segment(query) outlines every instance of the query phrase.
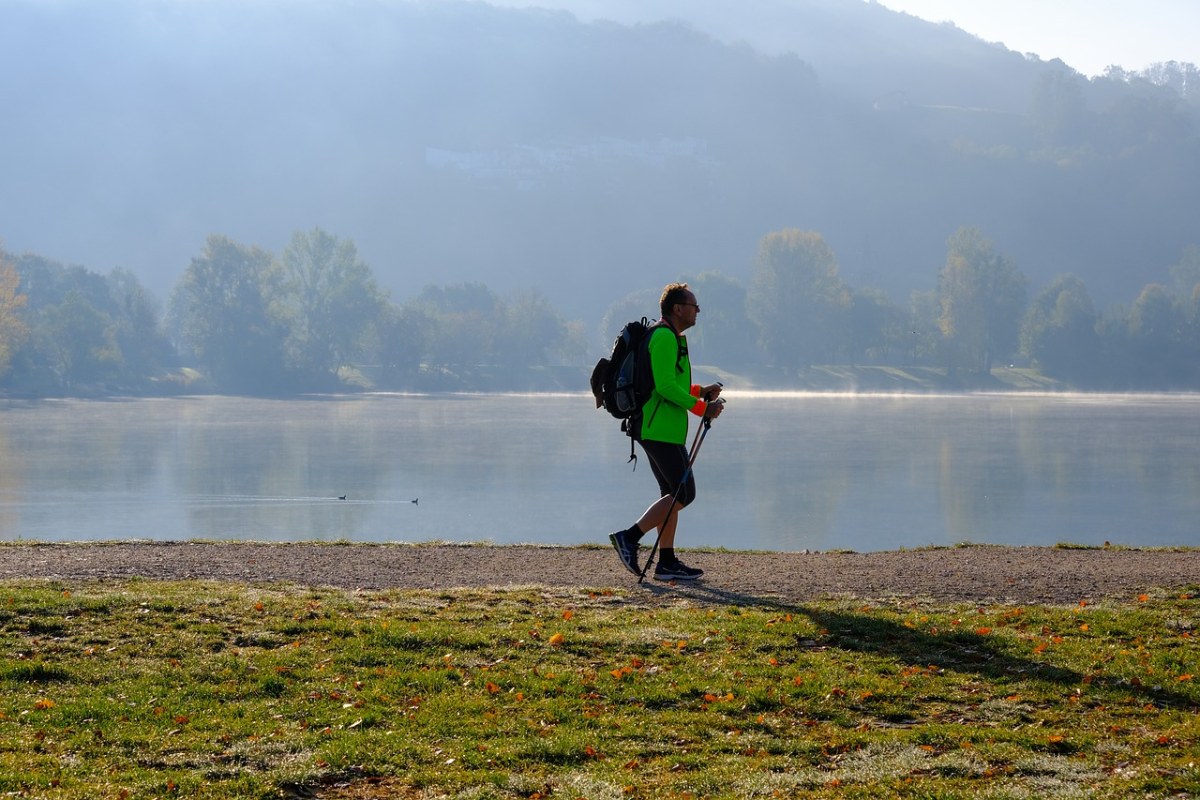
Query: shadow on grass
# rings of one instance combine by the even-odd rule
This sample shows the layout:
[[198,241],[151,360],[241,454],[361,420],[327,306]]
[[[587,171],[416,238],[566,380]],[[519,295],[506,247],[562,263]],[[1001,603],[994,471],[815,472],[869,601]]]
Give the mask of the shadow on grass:
[[1200,703],[1188,696],[1161,687],[1137,685],[1113,676],[1091,675],[1011,653],[993,637],[970,631],[956,630],[934,634],[866,614],[808,607],[775,599],[716,589],[699,584],[672,587],[648,586],[650,592],[687,597],[704,603],[751,607],[808,617],[823,632],[820,644],[850,652],[874,654],[890,658],[909,666],[926,667],[932,666],[961,673],[970,673],[999,684],[1037,679],[1072,691],[1084,684],[1143,703],[1179,709],[1200,709]]

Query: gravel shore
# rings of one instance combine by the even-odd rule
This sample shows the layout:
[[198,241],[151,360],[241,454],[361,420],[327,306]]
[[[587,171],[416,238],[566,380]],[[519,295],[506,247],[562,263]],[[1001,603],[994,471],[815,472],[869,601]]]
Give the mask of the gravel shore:
[[976,603],[1037,603],[1061,605],[1110,599],[1129,600],[1158,591],[1180,592],[1200,586],[1200,550],[1143,550],[981,546],[874,553],[757,553],[700,551],[681,553],[689,564],[706,569],[705,580],[691,584],[665,585],[649,579],[642,585],[621,568],[612,549],[589,547],[415,545],[397,544],[133,543],[20,543],[0,545],[0,580],[50,579],[69,582],[138,578],[171,580],[196,579],[258,584],[277,582],[356,589],[435,589],[532,586],[597,589],[625,589],[648,600],[683,595],[702,602],[734,603],[768,599],[790,602],[836,597],[867,599],[907,598]]

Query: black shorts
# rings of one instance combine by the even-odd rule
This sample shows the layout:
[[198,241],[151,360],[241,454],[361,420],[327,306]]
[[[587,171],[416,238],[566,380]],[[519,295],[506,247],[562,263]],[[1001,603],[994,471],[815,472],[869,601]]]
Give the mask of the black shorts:
[[[649,460],[652,471],[658,482],[662,495],[675,495],[678,490],[677,507],[687,507],[695,498],[696,493],[694,477],[688,469],[688,450],[683,444],[673,444],[650,440],[638,440]],[[683,488],[679,490],[682,482]]]

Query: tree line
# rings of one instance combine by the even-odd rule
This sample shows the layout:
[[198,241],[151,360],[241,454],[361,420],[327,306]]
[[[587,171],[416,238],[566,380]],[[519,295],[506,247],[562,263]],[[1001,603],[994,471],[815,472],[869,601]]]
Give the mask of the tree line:
[[[214,234],[184,272],[164,309],[128,270],[116,269],[107,276],[33,255],[0,255],[0,390],[37,395],[213,391],[270,395],[361,390],[464,390],[581,389],[587,366],[627,319],[657,315],[657,287],[634,292],[611,305],[595,335],[583,321],[565,319],[537,289],[502,298],[482,282],[430,286],[400,304],[391,301],[351,241],[318,229],[296,233],[279,255]],[[820,233],[791,228],[762,237],[746,285],[715,270],[684,277],[701,297],[702,317],[692,336],[702,363],[766,375],[784,387],[815,365],[922,366],[981,376],[1018,359],[1040,373],[1083,390],[1200,390],[1200,246],[1190,246],[1170,269],[1171,285],[1149,284],[1126,306],[1099,312],[1079,277],[1062,275],[1030,299],[1028,278],[979,228],[963,227],[950,236],[935,287],[898,304],[877,289],[853,287],[842,279],[836,255]]]

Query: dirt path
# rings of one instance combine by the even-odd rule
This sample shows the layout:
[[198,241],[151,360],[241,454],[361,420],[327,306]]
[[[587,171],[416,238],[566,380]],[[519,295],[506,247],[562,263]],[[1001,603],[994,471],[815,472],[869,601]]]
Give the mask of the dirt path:
[[794,602],[827,597],[874,599],[911,597],[950,601],[1067,604],[1105,599],[1129,600],[1157,590],[1181,591],[1200,587],[1200,551],[1076,549],[983,546],[879,553],[686,553],[686,561],[707,571],[704,582],[670,587],[648,579],[640,589],[609,549],[522,546],[349,545],[299,544],[118,543],[114,544],[7,544],[0,546],[0,580],[41,579],[76,581],[142,577],[152,579],[204,579],[250,583],[280,582],[365,589],[396,588],[429,589],[529,586],[600,588],[617,587],[643,592],[648,600],[682,593],[696,600],[726,603],[768,598]]

